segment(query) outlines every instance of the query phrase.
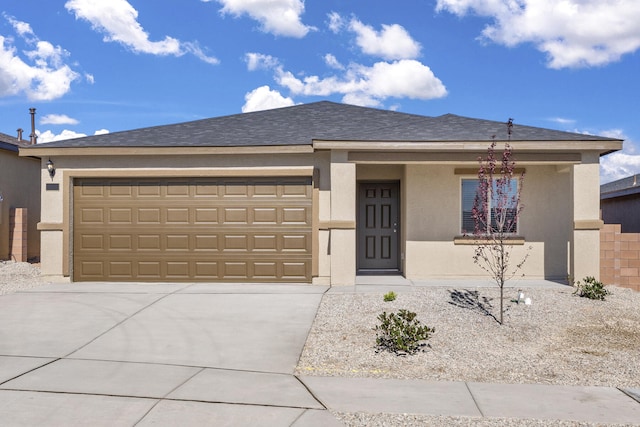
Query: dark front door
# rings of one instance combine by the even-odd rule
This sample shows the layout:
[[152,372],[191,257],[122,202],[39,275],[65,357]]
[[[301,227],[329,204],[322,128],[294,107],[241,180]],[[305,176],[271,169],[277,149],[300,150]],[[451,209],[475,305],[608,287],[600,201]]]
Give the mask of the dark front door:
[[358,193],[358,214],[357,231],[358,273],[391,273],[399,271],[399,258],[398,254],[399,240],[399,182],[360,182]]

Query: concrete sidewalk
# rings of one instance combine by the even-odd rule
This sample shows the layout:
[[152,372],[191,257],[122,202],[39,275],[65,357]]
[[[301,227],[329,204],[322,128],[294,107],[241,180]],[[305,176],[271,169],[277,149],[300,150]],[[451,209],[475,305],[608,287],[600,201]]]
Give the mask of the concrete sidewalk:
[[0,296],[0,426],[145,426],[150,425],[185,426],[218,425],[241,426],[332,426],[341,424],[330,412],[407,413],[431,416],[446,415],[469,417],[470,422],[497,417],[585,422],[640,424],[640,403],[631,397],[640,395],[640,388],[623,391],[605,387],[578,387],[317,377],[292,375],[326,287],[303,285],[120,284],[86,283],[50,285],[27,292]]

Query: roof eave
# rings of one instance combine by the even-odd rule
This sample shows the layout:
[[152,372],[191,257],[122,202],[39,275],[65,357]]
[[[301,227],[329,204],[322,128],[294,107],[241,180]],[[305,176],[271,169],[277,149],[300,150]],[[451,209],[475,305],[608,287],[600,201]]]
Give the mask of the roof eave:
[[142,147],[144,146],[130,147],[98,147],[94,146],[90,147],[46,147],[46,143],[36,146],[20,148],[20,156],[120,156],[125,155],[129,156],[136,155],[214,155],[237,154],[289,154],[312,153],[314,149],[309,145],[254,146],[215,147],[191,146],[158,147],[156,146]]
[[[317,150],[377,151],[447,151],[451,152],[478,151],[485,151],[492,141],[357,141],[313,140],[313,147]],[[599,152],[601,156],[622,149],[622,140],[604,139],[603,140],[535,141],[513,141],[509,142],[515,151],[548,152],[573,152],[592,151]],[[501,142],[497,142],[499,148]]]

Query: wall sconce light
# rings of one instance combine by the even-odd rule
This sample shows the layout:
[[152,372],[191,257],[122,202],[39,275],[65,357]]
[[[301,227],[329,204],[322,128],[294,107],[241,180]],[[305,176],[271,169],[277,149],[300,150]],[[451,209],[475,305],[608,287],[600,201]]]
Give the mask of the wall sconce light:
[[55,169],[54,164],[50,158],[49,159],[46,164],[47,165],[47,169],[49,174],[52,179],[55,175],[56,170]]

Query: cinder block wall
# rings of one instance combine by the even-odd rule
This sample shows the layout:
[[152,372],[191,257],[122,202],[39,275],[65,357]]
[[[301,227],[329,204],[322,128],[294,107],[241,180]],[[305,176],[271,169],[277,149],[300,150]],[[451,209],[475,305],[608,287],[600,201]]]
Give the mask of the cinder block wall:
[[616,285],[640,291],[640,233],[621,233],[621,224],[605,224],[601,231],[600,238],[601,242],[600,247],[601,260],[600,265],[600,281],[608,285]]
[[27,228],[28,227],[27,212],[27,208],[12,208],[10,212],[10,258],[17,262],[26,262],[28,258],[28,249],[27,245],[28,241]]

